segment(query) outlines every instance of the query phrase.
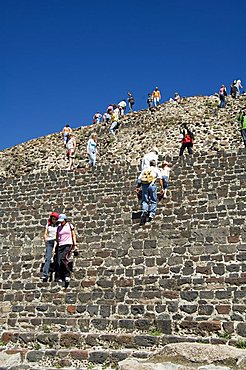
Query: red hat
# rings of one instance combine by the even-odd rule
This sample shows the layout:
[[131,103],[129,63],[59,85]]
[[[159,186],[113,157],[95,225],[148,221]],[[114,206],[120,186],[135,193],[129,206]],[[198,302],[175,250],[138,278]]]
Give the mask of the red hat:
[[59,218],[59,214],[55,212],[51,212],[50,217],[51,218],[52,217],[56,217],[58,219]]

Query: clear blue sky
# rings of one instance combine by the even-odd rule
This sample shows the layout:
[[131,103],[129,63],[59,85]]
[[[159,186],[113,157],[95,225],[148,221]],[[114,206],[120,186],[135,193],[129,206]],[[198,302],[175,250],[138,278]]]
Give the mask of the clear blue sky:
[[135,109],[143,109],[146,105],[146,95],[158,85],[165,101],[177,91],[184,96],[212,94],[223,82],[229,87],[231,80],[240,78],[246,86],[245,70],[246,66],[245,40],[246,36],[246,0],[205,1],[193,0],[121,0],[0,0],[0,35],[1,41],[0,76],[1,85],[0,94],[0,116],[1,134],[0,149],[6,148],[30,139],[61,130],[66,122],[73,127],[90,124],[95,111],[99,110],[103,113],[109,103],[116,103],[125,98],[128,91],[132,91],[136,100]]

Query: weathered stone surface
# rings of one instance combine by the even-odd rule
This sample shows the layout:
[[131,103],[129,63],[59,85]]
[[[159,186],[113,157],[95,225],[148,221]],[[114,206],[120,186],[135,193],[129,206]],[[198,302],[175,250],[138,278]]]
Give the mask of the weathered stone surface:
[[21,363],[22,362],[20,353],[9,354],[2,352],[0,354],[0,367],[4,367],[8,368],[14,366],[20,365]]
[[217,365],[222,364],[225,366],[236,366],[237,362],[245,359],[246,355],[245,351],[240,349],[234,348],[230,346],[220,345],[216,345],[193,343],[177,343],[173,344],[169,344],[164,347],[160,354],[152,357],[159,362],[168,360],[171,361],[174,359],[188,363],[198,363],[211,364],[216,363]]

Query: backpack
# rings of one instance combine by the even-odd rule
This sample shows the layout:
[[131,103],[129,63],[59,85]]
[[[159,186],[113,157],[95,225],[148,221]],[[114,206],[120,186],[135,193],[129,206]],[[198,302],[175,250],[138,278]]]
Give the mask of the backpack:
[[143,174],[141,178],[141,182],[144,184],[150,184],[154,182],[155,182],[156,178],[153,173],[152,169],[145,169]]

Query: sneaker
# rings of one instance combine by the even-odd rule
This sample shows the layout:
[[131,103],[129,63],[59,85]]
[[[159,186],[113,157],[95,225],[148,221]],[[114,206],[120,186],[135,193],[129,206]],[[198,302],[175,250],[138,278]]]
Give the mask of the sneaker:
[[140,225],[144,225],[146,222],[146,217],[147,217],[146,213],[144,213],[141,215],[140,224]]
[[61,279],[56,280],[60,283],[62,283],[64,281]]
[[153,217],[149,217],[149,223],[153,223],[154,219]]
[[42,276],[42,280],[43,282],[47,282],[48,281],[48,277],[44,276]]
[[65,282],[70,282],[70,277],[65,277]]

